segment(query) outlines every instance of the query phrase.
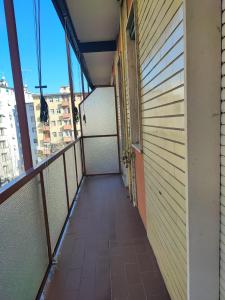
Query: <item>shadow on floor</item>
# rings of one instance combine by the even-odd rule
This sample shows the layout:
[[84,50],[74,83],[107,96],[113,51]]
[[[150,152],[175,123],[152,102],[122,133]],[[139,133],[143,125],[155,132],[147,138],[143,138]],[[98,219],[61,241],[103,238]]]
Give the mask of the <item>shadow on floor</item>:
[[86,178],[79,196],[78,203],[70,220],[70,222],[55,269],[47,289],[46,300],[54,300],[106,300],[110,299],[117,300],[140,300],[144,299],[157,300],[170,300],[154,255],[147,238],[146,233],[137,209],[132,207],[120,176],[116,175],[105,175]]

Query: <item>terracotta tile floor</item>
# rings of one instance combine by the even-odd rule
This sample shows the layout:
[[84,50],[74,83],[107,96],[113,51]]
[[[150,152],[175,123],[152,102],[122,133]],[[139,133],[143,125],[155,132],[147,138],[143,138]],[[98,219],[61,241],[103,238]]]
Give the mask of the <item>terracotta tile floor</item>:
[[68,300],[72,299],[77,300],[106,300],[110,299],[117,300],[140,300],[144,299],[157,300],[170,300],[152,250],[147,239],[145,230],[136,208],[133,208],[129,200],[127,192],[122,183],[121,177],[116,175],[108,175],[106,176],[96,176],[86,178],[79,197],[78,203],[70,220],[70,222],[55,269],[47,289],[46,300],[52,300],[63,299]]

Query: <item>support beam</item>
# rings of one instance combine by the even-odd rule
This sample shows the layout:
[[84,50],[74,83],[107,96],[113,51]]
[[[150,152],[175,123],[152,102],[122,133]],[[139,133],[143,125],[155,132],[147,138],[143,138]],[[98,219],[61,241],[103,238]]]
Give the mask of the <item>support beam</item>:
[[85,53],[100,52],[107,52],[116,51],[116,41],[114,40],[110,41],[106,41],[90,42],[79,43],[79,48],[81,53]]
[[77,130],[75,116],[76,112],[75,107],[75,103],[74,88],[73,79],[72,70],[71,57],[70,46],[67,34],[65,35],[66,45],[67,56],[68,72],[69,81],[70,91],[71,104],[72,112],[72,118],[74,130],[74,137],[76,140],[77,136]]
[[26,171],[33,167],[31,147],[30,143],[28,123],[27,120],[26,108],[23,83],[22,76],[20,58],[19,52],[18,41],[14,8],[13,0],[4,0],[4,4],[6,21],[8,36],[8,38],[10,53],[12,69],[13,78],[17,107],[18,117],[20,129],[22,149],[23,155],[24,167],[25,171]]
[[187,266],[188,284],[187,288],[188,300],[206,300],[219,299],[219,253],[220,209],[219,205],[220,189],[220,109],[221,63],[221,1],[203,0],[185,0],[185,103],[187,159],[186,207],[187,217],[186,221],[187,235]]

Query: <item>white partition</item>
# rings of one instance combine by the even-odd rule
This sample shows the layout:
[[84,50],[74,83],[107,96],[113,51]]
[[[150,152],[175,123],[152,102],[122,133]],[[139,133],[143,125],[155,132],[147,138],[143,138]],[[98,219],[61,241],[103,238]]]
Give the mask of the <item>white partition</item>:
[[103,87],[99,88],[96,88],[85,100],[80,106],[81,117],[83,136],[84,155],[86,175],[117,173],[119,172],[118,142],[117,133],[116,111],[114,87]]
[[[104,87],[100,88],[96,88],[87,98],[80,107],[81,108],[82,124],[83,136],[102,135],[117,134],[116,123],[115,93],[114,87]],[[84,122],[83,117],[84,113],[86,117],[86,122]]]

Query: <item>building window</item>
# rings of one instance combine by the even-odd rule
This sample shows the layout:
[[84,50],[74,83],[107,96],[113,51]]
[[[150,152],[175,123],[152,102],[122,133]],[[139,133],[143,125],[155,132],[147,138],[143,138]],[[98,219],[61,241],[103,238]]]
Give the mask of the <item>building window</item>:
[[55,113],[54,109],[50,109],[50,114],[54,114]]
[[0,141],[0,149],[5,149],[6,147],[6,141]]
[[56,121],[51,121],[51,126],[56,126]]
[[4,129],[2,127],[0,130],[0,136],[4,136]]
[[57,109],[56,112],[58,114],[60,114],[61,113],[61,109]]
[[52,136],[55,137],[57,137],[57,132],[52,132]]
[[58,133],[59,137],[62,137],[64,135],[62,134],[64,133],[60,132]]
[[62,124],[62,120],[58,120],[57,122],[60,127]]
[[3,166],[3,170],[5,175],[7,175],[8,171],[8,167],[7,166]]
[[8,154],[4,153],[1,155],[2,161],[2,162],[6,162],[7,160],[7,155]]
[[53,98],[49,98],[49,102],[53,102]]

